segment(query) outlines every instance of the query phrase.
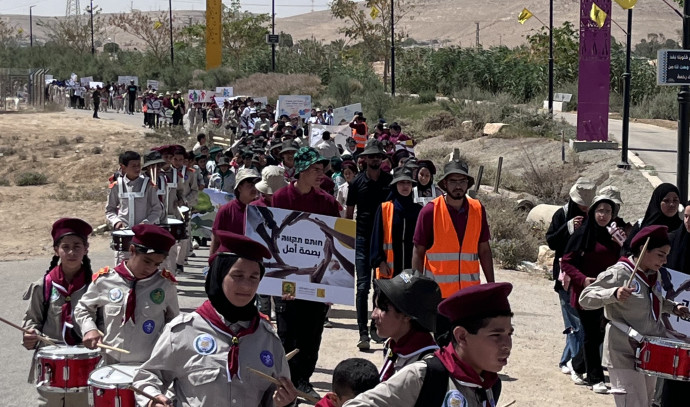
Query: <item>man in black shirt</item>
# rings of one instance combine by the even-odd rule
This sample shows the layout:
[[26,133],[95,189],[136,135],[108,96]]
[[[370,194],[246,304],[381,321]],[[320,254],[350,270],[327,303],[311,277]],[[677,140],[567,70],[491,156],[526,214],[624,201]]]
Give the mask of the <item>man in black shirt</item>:
[[379,140],[370,139],[367,143],[365,148],[360,155],[365,158],[366,170],[358,174],[350,183],[346,205],[347,205],[346,217],[352,219],[356,205],[357,209],[356,251],[355,264],[357,279],[356,301],[357,317],[360,339],[357,345],[359,349],[370,349],[370,337],[367,329],[368,315],[368,297],[372,281],[372,270],[370,264],[370,245],[374,216],[380,204],[386,200],[390,192],[391,175],[381,171],[381,163],[386,156]]
[[133,78],[130,82],[129,86],[127,87],[128,105],[128,113],[133,115],[135,102],[137,98],[137,92],[138,88],[135,84]]
[[93,118],[99,119],[98,113],[100,105],[101,99],[101,87],[97,86],[92,95],[92,101],[94,108]]

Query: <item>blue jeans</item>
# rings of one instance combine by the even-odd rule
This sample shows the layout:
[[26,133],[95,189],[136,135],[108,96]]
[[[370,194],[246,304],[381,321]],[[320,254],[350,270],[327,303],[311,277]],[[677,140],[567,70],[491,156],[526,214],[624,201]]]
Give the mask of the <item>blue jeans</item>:
[[370,265],[369,259],[370,243],[368,238],[361,236],[356,237],[355,257],[356,279],[356,309],[358,328],[360,335],[368,335],[368,331],[367,326],[369,318],[368,311],[368,296],[371,288],[372,280],[372,269]]
[[565,327],[564,334],[566,334],[566,344],[560,361],[558,366],[563,366],[570,360],[575,358],[581,350],[584,342],[584,334],[580,320],[576,311],[570,304],[570,296],[569,292],[559,288],[558,291],[563,319]]

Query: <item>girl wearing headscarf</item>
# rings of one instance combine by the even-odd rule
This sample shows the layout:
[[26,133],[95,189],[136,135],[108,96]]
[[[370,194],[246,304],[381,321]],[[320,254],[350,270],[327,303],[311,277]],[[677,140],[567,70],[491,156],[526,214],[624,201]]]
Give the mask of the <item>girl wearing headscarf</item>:
[[[596,280],[585,288],[579,298],[579,302],[582,307],[589,310],[599,310],[603,308],[605,317],[611,322],[607,324],[603,350],[603,364],[607,367],[611,381],[611,390],[617,407],[647,407],[651,405],[657,378],[636,370],[636,361],[637,343],[644,337],[667,337],[667,331],[660,317],[663,312],[686,318],[690,315],[687,307],[664,298],[659,282],[659,270],[664,264],[671,248],[666,226],[655,225],[642,228],[631,242],[632,256],[620,258],[618,262],[599,274]],[[687,405],[687,398],[679,393],[675,398],[677,405]],[[646,255],[641,257],[641,250],[648,240]],[[665,407],[671,404],[661,403]],[[634,279],[630,279],[634,272]]]
[[[616,263],[619,258],[621,246],[612,239],[607,227],[616,216],[616,204],[607,197],[596,196],[593,200],[588,212],[588,216],[581,227],[577,229],[570,239],[561,261],[561,268],[570,278],[571,305],[576,309],[584,332],[583,347],[587,379],[593,390],[597,393],[606,394],[608,390],[605,385],[600,353],[599,349],[604,339],[601,327],[604,312],[600,309],[586,310],[579,306],[578,299],[581,292],[594,281],[601,272]],[[576,374],[580,375],[584,373],[575,367]]]
[[391,182],[391,191],[387,200],[380,205],[375,215],[372,233],[370,251],[371,266],[376,270],[376,278],[391,278],[398,274],[405,269],[410,269],[412,265],[413,239],[417,219],[422,208],[414,202],[411,193],[415,183],[410,169],[404,166],[395,168],[393,178]]
[[432,161],[428,160],[421,160],[416,163],[419,167],[417,174],[417,184],[413,191],[413,197],[415,202],[420,204],[423,206],[437,197],[442,195],[443,191],[436,186],[434,182],[434,177],[436,173],[436,169]]
[[[50,266],[42,278],[31,284],[23,298],[30,302],[23,321],[23,327],[31,332],[23,335],[23,346],[32,351],[46,345],[39,341],[38,335],[43,335],[71,346],[82,344],[81,332],[74,327],[73,310],[91,282],[92,271],[88,251],[88,238],[93,228],[84,220],[73,218],[62,218],[54,223],[51,231],[54,253]],[[72,406],[76,407],[89,406],[87,392],[74,392],[60,393],[48,392],[38,389],[39,397],[39,406],[54,407]],[[32,363],[29,379],[30,383],[34,384],[34,369],[37,363]]]
[[[290,371],[281,342],[270,323],[259,314],[254,302],[259,283],[264,274],[263,259],[272,257],[265,246],[244,236],[219,230],[220,249],[209,258],[210,270],[204,286],[209,299],[193,312],[180,315],[168,324],[156,344],[149,360],[144,363],[134,379],[134,386],[154,397],[158,401],[148,405],[155,407],[171,405],[165,393],[171,383],[179,406],[210,407],[228,405],[231,399],[236,406],[284,407],[294,403],[296,391],[290,380]],[[281,385],[277,386],[251,372],[250,368],[279,379]],[[139,401],[144,406],[148,401],[142,397]]]
[[669,233],[673,232],[679,228],[682,224],[682,220],[678,213],[678,207],[680,203],[680,194],[678,188],[672,184],[668,183],[663,183],[658,186],[654,190],[646,211],[644,217],[634,225],[623,247],[624,254],[628,254],[630,249],[630,243],[641,228],[652,225],[662,225],[668,228]]

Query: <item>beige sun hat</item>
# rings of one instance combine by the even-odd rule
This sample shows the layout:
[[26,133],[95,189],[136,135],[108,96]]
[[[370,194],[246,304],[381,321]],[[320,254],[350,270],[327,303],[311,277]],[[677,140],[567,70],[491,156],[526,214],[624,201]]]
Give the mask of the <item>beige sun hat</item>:
[[623,203],[620,190],[614,186],[606,186],[598,191],[597,196],[603,196],[607,197],[617,205],[622,205]]
[[249,180],[255,184],[261,180],[261,175],[256,170],[252,168],[253,169],[242,168],[237,171],[235,187],[236,189],[240,184],[240,183],[246,180]]
[[570,198],[577,204],[582,206],[589,207],[596,193],[596,186],[593,182],[586,178],[582,177],[581,176],[571,188],[569,192]]
[[265,167],[262,171],[262,180],[255,185],[258,191],[266,195],[272,195],[281,188],[287,185],[284,174],[284,168],[274,165]]

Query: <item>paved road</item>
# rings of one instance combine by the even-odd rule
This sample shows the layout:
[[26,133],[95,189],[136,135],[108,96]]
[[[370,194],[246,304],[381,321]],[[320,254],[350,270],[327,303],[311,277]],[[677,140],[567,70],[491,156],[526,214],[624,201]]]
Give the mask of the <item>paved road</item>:
[[[665,182],[676,183],[677,159],[677,131],[651,125],[638,123],[630,123],[629,151],[636,154],[648,165],[653,166],[656,171],[659,178]],[[609,119],[609,133],[615,141],[620,143],[622,138],[622,120]],[[563,117],[566,121],[575,126],[577,125],[577,115],[570,113],[557,113],[556,117]]]

